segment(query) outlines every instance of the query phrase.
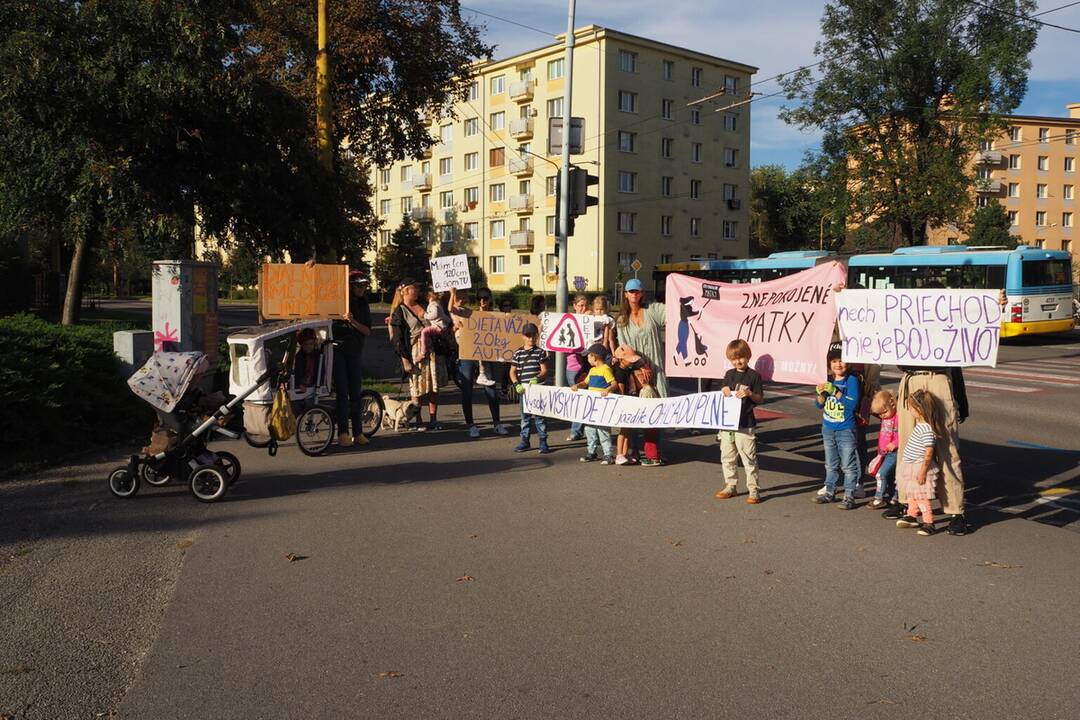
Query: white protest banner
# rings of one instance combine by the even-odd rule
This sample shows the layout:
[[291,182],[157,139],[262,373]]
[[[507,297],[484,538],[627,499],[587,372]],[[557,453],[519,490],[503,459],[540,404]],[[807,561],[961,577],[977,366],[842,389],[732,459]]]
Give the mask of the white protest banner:
[[591,425],[631,428],[701,428],[734,430],[738,428],[742,400],[732,396],[726,397],[720,392],[705,392],[665,398],[645,399],[633,396],[613,394],[602,396],[599,392],[584,390],[574,391],[567,388],[542,385],[525,385],[524,412],[563,420]]
[[545,312],[540,314],[540,331],[539,346],[547,350],[558,352],[576,352],[584,350],[598,338],[602,338],[602,327],[610,321],[610,317],[593,315],[570,313]]
[[855,363],[893,364],[905,366],[996,366],[1002,315],[998,290],[919,289],[861,290],[847,289],[835,296],[844,361]]
[[466,254],[455,255],[430,258],[430,269],[434,292],[444,292],[452,288],[463,289],[471,288],[471,279]]

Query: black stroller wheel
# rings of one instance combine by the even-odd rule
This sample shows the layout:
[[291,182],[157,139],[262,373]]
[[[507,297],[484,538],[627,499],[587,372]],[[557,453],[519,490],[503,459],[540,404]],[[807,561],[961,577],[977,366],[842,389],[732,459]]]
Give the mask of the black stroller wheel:
[[382,396],[373,390],[363,390],[360,395],[362,426],[362,434],[369,438],[375,435],[382,425],[385,409]]
[[160,487],[165,485],[171,480],[171,476],[167,473],[156,469],[146,462],[140,465],[139,471],[140,479],[152,486]]
[[201,502],[209,503],[214,502],[221,498],[227,490],[228,484],[226,472],[220,465],[204,465],[193,470],[189,477],[189,485],[192,495]]
[[138,475],[131,472],[128,466],[120,466],[111,471],[108,477],[108,483],[110,491],[114,496],[124,499],[130,498],[136,495],[140,486],[140,481]]
[[296,422],[296,433],[298,446],[303,453],[310,456],[317,456],[322,454],[329,446],[333,440],[335,425],[330,413],[321,407],[315,406],[306,410],[299,415]]
[[241,465],[239,459],[232,453],[225,451],[215,451],[218,460],[217,464],[221,466],[221,468],[225,470],[227,482],[231,485],[239,480],[241,473]]

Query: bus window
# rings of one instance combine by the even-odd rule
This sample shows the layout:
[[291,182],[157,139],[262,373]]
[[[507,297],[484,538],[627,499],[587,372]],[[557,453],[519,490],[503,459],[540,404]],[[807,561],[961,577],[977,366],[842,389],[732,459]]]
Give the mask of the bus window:
[[987,267],[987,273],[986,288],[1005,288],[1005,271],[1006,269],[1004,265],[995,265]]
[[1068,285],[1071,279],[1070,264],[1067,260],[1056,260],[1026,261],[1022,262],[1022,284],[1026,287],[1039,287],[1055,285]]

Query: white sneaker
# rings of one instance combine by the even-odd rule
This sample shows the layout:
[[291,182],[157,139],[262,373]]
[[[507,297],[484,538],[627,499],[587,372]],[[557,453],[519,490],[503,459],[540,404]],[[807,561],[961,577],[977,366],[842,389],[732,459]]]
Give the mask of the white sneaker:
[[469,437],[475,439],[480,437],[480,430],[478,426],[472,425],[469,429]]
[[819,496],[829,495],[827,488],[823,486],[823,487],[818,490],[816,494]]
[[495,385],[495,381],[488,378],[481,372],[476,379],[476,384],[482,386],[491,386]]
[[506,436],[510,434],[509,428],[504,424],[499,424],[495,426],[494,431],[497,435]]

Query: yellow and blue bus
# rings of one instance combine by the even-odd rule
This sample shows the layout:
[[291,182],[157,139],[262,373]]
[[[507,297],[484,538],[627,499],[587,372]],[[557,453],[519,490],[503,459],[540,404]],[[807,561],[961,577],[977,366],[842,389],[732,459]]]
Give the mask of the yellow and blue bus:
[[1072,306],[1073,286],[1070,254],[1064,251],[1046,250],[1022,245],[1013,249],[952,246],[906,246],[889,253],[855,255],[848,259],[848,285],[868,288],[897,288],[906,289],[928,287],[988,289],[1004,288],[1007,296],[1006,316],[1002,324],[1001,337],[1069,331],[1074,327]]
[[664,296],[667,276],[673,272],[709,280],[730,283],[756,283],[772,280],[810,268],[830,260],[842,260],[842,256],[830,251],[787,251],[773,253],[764,258],[707,260],[660,264],[654,268],[655,297],[662,302]]

